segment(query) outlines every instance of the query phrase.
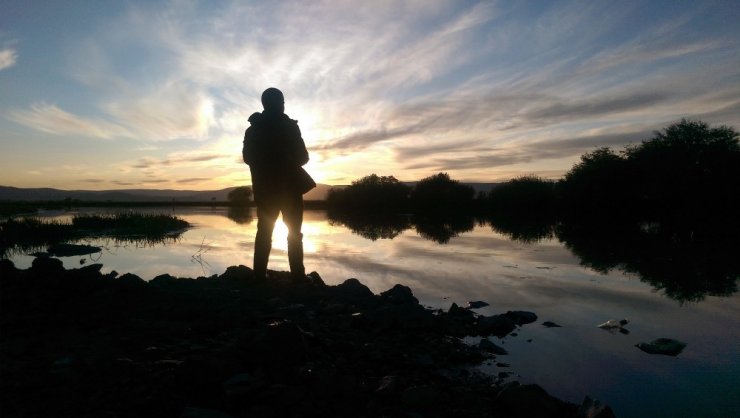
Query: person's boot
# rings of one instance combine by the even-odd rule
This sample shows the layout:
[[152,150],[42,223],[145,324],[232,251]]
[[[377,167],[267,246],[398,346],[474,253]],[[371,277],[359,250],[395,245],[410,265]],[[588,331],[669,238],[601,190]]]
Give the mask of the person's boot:
[[266,279],[267,266],[271,249],[271,240],[265,240],[258,237],[255,241],[253,268],[254,275],[257,280],[262,280]]
[[301,280],[305,279],[305,270],[303,262],[303,244],[302,242],[303,234],[298,234],[295,236],[288,236],[288,256],[291,275],[294,280]]

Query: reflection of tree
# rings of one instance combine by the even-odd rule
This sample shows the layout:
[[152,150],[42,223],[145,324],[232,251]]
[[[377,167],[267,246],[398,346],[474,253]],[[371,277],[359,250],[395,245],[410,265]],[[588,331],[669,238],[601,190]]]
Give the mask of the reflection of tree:
[[399,215],[377,216],[372,216],[329,212],[328,216],[331,224],[340,224],[349,228],[352,232],[370,240],[374,241],[378,239],[393,239],[411,226],[407,216]]
[[435,216],[413,216],[413,222],[416,232],[423,238],[434,241],[440,244],[444,244],[448,243],[450,239],[466,232],[472,231],[475,225],[475,220],[473,216],[469,215],[439,215]]
[[610,225],[563,223],[558,226],[556,233],[561,242],[581,259],[581,264],[604,274],[615,268],[638,275],[641,280],[664,292],[668,296],[679,301],[700,301],[707,295],[727,296],[737,291],[736,283],[740,275],[740,262],[734,253],[740,242],[740,234],[720,234],[715,228],[672,229],[658,223]]
[[253,221],[253,217],[251,215],[249,207],[241,206],[228,206],[227,217],[232,220],[238,224],[242,225],[251,223]]
[[492,229],[496,232],[504,235],[512,240],[524,243],[535,243],[545,239],[553,238],[554,234],[554,220],[536,216],[518,217],[510,215],[495,214],[490,216],[486,219],[491,223]]

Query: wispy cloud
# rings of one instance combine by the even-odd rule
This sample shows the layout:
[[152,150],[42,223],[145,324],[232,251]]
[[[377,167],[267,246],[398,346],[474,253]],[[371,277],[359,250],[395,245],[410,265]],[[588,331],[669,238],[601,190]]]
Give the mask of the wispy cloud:
[[[120,186],[139,185],[138,176],[184,184],[228,179],[240,162],[238,153],[248,114],[261,109],[258,96],[265,87],[276,86],[285,91],[287,114],[298,119],[315,167],[324,177],[343,184],[368,172],[383,172],[403,179],[445,169],[452,175],[484,178],[544,162],[540,172],[565,171],[576,156],[597,146],[618,147],[683,116],[704,118],[713,123],[740,124],[738,30],[719,30],[723,6],[685,5],[668,8],[651,3],[556,2],[546,7],[504,2],[461,2],[453,0],[278,2],[207,2],[186,0],[161,3],[130,3],[121,14],[101,18],[83,39],[70,39],[65,46],[64,63],[55,63],[63,95],[77,88],[80,95],[36,97],[3,106],[6,118],[44,133],[119,141],[113,145],[130,144],[131,153],[110,164],[120,169]],[[17,52],[6,44],[0,52],[0,66],[17,61]]]
[[27,110],[12,110],[6,116],[16,122],[46,133],[58,135],[76,135],[94,138],[109,139],[117,137],[132,137],[132,132],[120,125],[101,119],[81,117],[65,111],[55,105],[44,103],[35,103]]
[[215,154],[200,154],[198,155],[177,155],[162,159],[148,158],[143,158],[136,163],[132,165],[132,168],[141,169],[168,167],[173,165],[213,161],[224,157],[223,155]]

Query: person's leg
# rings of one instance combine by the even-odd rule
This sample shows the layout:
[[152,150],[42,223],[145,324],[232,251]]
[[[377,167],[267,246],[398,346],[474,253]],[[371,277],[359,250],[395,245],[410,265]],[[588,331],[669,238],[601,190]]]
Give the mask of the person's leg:
[[301,231],[303,218],[303,202],[302,195],[297,194],[292,196],[287,196],[282,207],[283,219],[288,229],[288,256],[291,275],[296,278],[303,278],[305,275],[305,270],[303,262],[303,245],[302,240],[303,236]]
[[257,230],[254,247],[254,256],[253,269],[255,277],[259,279],[266,279],[267,266],[271,249],[272,235],[275,223],[279,213],[279,208],[273,204],[262,204],[257,206],[257,213],[258,219],[257,226]]

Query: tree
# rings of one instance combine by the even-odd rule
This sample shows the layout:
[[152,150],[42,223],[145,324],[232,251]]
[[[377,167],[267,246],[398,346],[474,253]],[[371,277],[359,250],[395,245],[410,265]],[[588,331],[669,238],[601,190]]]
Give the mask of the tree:
[[732,128],[725,126],[712,128],[705,122],[684,119],[665,128],[641,144],[626,148],[626,156],[635,175],[635,186],[639,193],[640,204],[658,213],[672,213],[680,218],[693,217],[714,216],[719,212],[725,215],[730,215],[734,212],[731,203],[740,199],[740,145],[738,141],[738,133]]
[[343,188],[332,188],[327,198],[327,204],[330,210],[347,211],[361,211],[369,214],[378,213],[389,213],[403,211],[407,206],[410,187],[402,183],[393,176],[380,176],[372,174],[352,182],[350,186]]
[[472,187],[461,184],[456,180],[452,180],[447,173],[438,173],[438,174],[425,178],[418,182],[411,192],[410,197],[411,204],[416,212],[435,212],[439,213],[450,212],[458,212],[471,209],[475,192]]
[[227,195],[227,198],[232,205],[244,205],[248,204],[251,199],[252,195],[252,191],[251,187],[245,186],[239,186],[230,191]]
[[577,218],[588,217],[600,217],[605,214],[613,215],[613,211],[623,215],[632,214],[633,188],[629,167],[625,158],[607,147],[602,147],[581,156],[581,160],[568,171],[562,180],[557,183],[556,188],[557,193],[561,200],[564,216]]

